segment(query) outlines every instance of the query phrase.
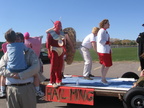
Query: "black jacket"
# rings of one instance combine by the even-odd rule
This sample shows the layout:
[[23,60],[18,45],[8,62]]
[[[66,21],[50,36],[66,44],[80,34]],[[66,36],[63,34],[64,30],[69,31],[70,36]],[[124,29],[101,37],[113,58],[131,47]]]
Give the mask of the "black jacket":
[[144,51],[144,32],[140,33],[137,39],[136,38],[136,42],[138,43],[138,51],[139,57]]

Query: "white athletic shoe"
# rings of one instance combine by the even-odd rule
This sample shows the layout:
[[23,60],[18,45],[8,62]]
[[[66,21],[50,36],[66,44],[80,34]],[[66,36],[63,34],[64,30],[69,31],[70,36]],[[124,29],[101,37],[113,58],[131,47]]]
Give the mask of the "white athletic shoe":
[[56,83],[55,82],[52,86],[55,88],[59,87],[60,86]]
[[47,85],[52,85],[52,83],[48,83]]
[[59,86],[63,85],[60,83],[59,83],[55,83]]
[[0,97],[5,97],[6,96],[5,92],[0,91]]
[[44,93],[40,90],[38,91],[36,91],[36,96],[43,97],[44,95]]

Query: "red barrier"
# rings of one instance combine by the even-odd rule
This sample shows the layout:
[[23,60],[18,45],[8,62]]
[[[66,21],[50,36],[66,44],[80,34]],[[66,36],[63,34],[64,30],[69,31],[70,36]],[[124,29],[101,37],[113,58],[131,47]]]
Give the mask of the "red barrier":
[[46,101],[62,102],[67,103],[79,104],[90,105],[94,105],[94,89],[83,88],[75,87],[68,87],[62,86],[58,88],[53,88],[52,86],[48,85],[46,87]]

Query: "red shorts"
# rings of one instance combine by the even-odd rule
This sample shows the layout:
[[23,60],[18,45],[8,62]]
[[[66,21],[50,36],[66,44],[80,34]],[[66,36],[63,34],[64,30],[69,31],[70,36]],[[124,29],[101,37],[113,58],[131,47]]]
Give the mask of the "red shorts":
[[107,67],[113,66],[112,65],[112,61],[111,52],[110,54],[104,53],[98,53],[99,57],[99,61],[101,65],[102,64]]

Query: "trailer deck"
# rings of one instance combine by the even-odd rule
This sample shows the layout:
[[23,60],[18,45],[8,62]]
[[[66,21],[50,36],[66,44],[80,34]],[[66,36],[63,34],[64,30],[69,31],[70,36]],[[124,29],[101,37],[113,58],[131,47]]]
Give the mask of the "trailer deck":
[[74,76],[73,78],[70,74],[69,76],[66,76],[64,80],[63,78],[62,82],[65,84],[62,86],[73,87],[86,88],[90,88],[94,89],[95,92],[94,93],[99,96],[110,96],[114,97],[113,96],[117,97],[118,95],[116,94],[123,94],[127,92],[131,87],[132,89],[133,84],[136,80],[133,78],[107,78],[107,80],[109,83],[110,84],[106,85],[102,83],[101,82],[101,77],[93,77],[92,76],[93,80],[87,80],[80,76],[81,77]]
[[107,78],[107,80],[109,83],[110,84],[106,85],[101,82],[101,77],[93,77],[92,76],[93,80],[87,80],[82,77],[83,76],[65,75],[65,77],[62,81],[63,85],[57,88],[53,88],[51,85],[47,85],[46,88],[46,100],[48,101],[61,102],[77,104],[94,105],[94,97],[99,96],[106,96],[117,97],[120,99],[122,99],[124,94],[131,88],[132,88],[133,84],[136,80],[133,78]]

